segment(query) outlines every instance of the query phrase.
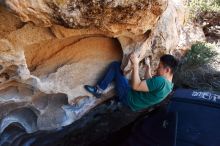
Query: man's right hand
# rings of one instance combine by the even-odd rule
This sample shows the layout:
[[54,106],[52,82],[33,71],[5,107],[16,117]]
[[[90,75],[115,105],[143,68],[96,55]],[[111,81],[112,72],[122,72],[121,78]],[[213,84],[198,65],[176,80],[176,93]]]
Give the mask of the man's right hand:
[[143,67],[146,73],[147,72],[151,72],[151,66],[149,65],[144,65]]
[[151,78],[152,77],[151,72],[151,70],[150,61],[148,57],[146,60],[145,58],[145,65],[143,67],[145,71],[145,76],[144,74],[145,79]]

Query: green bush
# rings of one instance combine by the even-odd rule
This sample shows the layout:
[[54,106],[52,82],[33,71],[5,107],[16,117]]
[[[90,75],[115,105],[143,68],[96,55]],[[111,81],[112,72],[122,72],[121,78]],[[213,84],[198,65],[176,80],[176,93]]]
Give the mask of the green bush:
[[215,48],[214,44],[200,42],[196,44],[194,44],[192,45],[191,50],[189,50],[183,62],[183,64],[184,64],[191,67],[196,67],[206,64],[214,57],[218,54],[216,53],[218,52],[214,51],[214,46]]
[[204,12],[220,12],[220,0],[188,0],[187,3],[190,10],[190,16],[192,17],[196,17],[197,14]]
[[179,87],[189,88],[202,90],[219,91],[220,91],[220,68],[219,64],[220,60],[220,44],[216,43],[211,44],[209,43],[200,42],[193,45],[192,44],[191,50],[189,50],[186,54],[180,61],[177,71],[174,76],[174,81],[176,86]]

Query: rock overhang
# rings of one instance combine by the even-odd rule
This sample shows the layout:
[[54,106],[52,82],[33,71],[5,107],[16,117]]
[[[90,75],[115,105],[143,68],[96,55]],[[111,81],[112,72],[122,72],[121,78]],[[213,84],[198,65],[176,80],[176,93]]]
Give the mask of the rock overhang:
[[129,32],[133,34],[138,35],[142,34],[156,25],[158,17],[163,13],[167,6],[167,1],[163,0],[147,1],[144,0],[124,1],[111,0],[113,1],[106,0],[102,1],[98,0],[89,1],[91,0],[70,0],[62,1],[56,0],[50,1],[46,0],[28,1],[20,1],[6,0],[6,3],[24,22],[31,21],[40,26],[51,26],[55,23],[71,28],[77,28],[75,29],[86,28],[90,28],[94,27],[104,31],[108,33],[120,34],[124,32]]
[[[176,9],[182,6],[172,0],[166,1],[159,0],[155,1],[136,1],[138,0],[126,1],[113,0],[99,1],[74,0],[68,1],[63,0],[57,1],[38,0],[32,1],[18,1],[6,0],[6,4],[11,8],[24,23],[18,22],[15,17],[13,23],[19,26],[7,30],[8,33],[1,33],[0,44],[6,46],[1,49],[3,53],[5,48],[8,52],[4,55],[0,54],[2,66],[1,75],[8,75],[2,80],[1,87],[2,91],[15,84],[17,84],[19,88],[24,86],[33,90],[30,95],[26,95],[25,100],[35,108],[38,109],[34,96],[44,103],[40,108],[48,107],[48,110],[52,110],[57,111],[58,121],[50,120],[53,123],[51,127],[47,127],[49,114],[45,111],[37,115],[42,126],[37,127],[40,129],[51,129],[61,127],[78,119],[94,107],[108,99],[108,97],[98,100],[83,90],[83,84],[94,84],[102,74],[109,63],[114,60],[122,60],[122,68],[125,72],[130,70],[131,65],[128,58],[130,53],[135,51],[141,58],[146,58],[150,56],[151,64],[155,69],[159,55],[166,53],[171,53],[177,45],[184,13]],[[65,106],[63,108],[57,107],[57,108],[47,105],[48,99],[52,99],[53,96],[59,97],[59,93],[64,93],[69,100],[75,99],[75,107]],[[66,115],[66,121],[61,121],[64,119],[59,115]],[[62,101],[60,104],[66,105],[67,103]],[[24,90],[15,90],[18,92],[24,92]],[[19,103],[19,100],[12,102]],[[10,56],[5,59],[5,55]],[[54,117],[56,120],[56,113]]]

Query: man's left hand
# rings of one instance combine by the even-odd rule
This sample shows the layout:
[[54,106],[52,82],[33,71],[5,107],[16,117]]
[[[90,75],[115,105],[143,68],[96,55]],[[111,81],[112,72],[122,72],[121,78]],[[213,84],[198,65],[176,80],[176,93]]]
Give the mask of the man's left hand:
[[133,65],[138,65],[140,60],[139,59],[137,56],[137,54],[133,52],[130,56],[130,59]]

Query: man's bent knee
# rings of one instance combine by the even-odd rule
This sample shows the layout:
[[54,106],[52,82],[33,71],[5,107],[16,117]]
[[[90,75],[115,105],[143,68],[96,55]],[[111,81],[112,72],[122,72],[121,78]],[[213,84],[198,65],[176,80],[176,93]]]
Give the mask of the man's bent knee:
[[109,64],[112,66],[119,66],[120,67],[121,66],[121,62],[117,61],[114,61]]

